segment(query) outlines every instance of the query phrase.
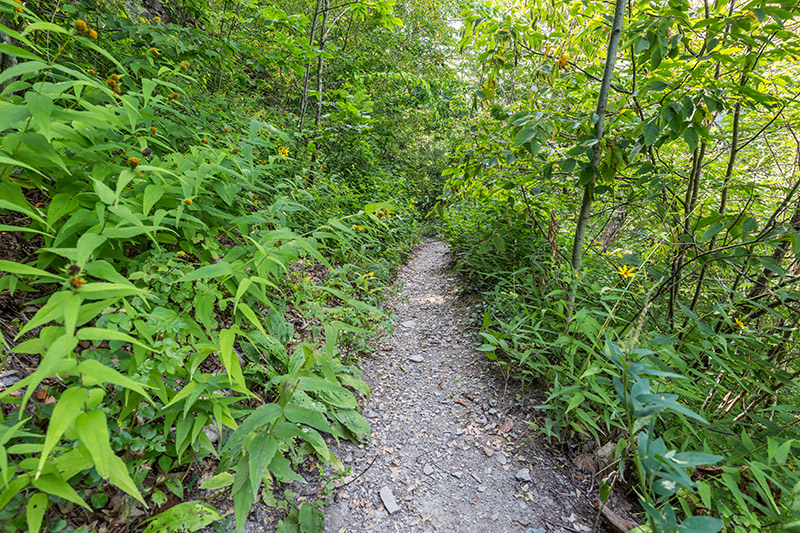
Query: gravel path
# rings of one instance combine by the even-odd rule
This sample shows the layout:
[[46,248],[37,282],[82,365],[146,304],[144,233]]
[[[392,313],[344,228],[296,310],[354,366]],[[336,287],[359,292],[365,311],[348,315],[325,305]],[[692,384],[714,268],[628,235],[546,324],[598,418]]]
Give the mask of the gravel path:
[[391,342],[361,367],[373,393],[364,413],[374,428],[370,445],[344,443],[335,453],[353,472],[339,483],[326,514],[325,532],[510,532],[551,533],[591,531],[587,499],[571,483],[562,462],[532,443],[519,401],[503,393],[503,385],[483,353],[476,350],[476,333],[474,327],[479,309],[460,299],[458,283],[448,274],[448,247],[439,241],[428,241],[418,248],[409,264],[398,273],[404,289],[392,304],[397,316],[396,330]]

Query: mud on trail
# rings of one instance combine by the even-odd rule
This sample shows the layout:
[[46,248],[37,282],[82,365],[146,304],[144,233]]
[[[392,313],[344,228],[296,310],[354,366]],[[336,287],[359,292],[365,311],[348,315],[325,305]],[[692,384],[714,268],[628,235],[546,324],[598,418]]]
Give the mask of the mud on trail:
[[476,325],[479,307],[459,297],[460,287],[448,270],[450,258],[446,244],[428,240],[416,250],[410,262],[399,271],[400,294],[390,304],[398,317],[393,338],[362,366],[365,379],[373,391],[364,411],[373,428],[371,444],[342,443],[335,453],[353,472],[338,483],[325,516],[325,532],[513,532],[558,533],[590,531],[593,516],[587,484],[572,482],[569,462],[537,447],[523,416],[531,413],[506,385],[483,353],[476,350]]

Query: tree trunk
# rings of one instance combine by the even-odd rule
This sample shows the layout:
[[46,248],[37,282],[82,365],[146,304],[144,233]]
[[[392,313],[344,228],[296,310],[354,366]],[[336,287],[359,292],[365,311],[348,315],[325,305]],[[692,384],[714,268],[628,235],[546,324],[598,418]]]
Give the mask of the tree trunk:
[[[584,252],[583,248],[588,221],[590,216],[596,179],[598,172],[601,144],[605,128],[604,120],[610,88],[615,66],[618,46],[623,25],[626,4],[626,0],[616,0],[613,22],[608,44],[603,76],[601,83],[596,112],[598,119],[595,125],[595,137],[598,142],[594,145],[591,163],[592,175],[584,187],[583,196],[575,232],[572,251],[572,269],[575,274],[581,269]],[[574,289],[570,294],[570,301],[574,301]]]
[[[299,131],[303,130],[308,103],[308,85],[310,74],[311,63],[307,63],[305,69],[302,92],[301,107],[300,114]],[[309,39],[309,48],[314,46],[317,22],[320,9],[321,0],[317,0],[312,22]]]
[[319,127],[323,104],[322,92],[323,86],[323,82],[322,73],[324,60],[323,59],[322,53],[325,47],[327,35],[327,29],[326,27],[329,9],[329,5],[328,0],[322,0],[323,6],[323,15],[320,32],[319,49],[320,54],[318,58],[317,71],[317,106],[315,120],[315,128]]

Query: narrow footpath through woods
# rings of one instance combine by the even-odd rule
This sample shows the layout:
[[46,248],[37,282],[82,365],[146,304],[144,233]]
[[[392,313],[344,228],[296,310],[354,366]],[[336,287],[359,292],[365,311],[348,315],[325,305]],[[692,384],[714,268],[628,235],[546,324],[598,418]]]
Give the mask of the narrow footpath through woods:
[[475,325],[479,308],[459,297],[459,285],[448,269],[450,258],[446,244],[433,240],[423,243],[399,274],[402,291],[391,304],[398,318],[392,340],[363,364],[364,375],[373,392],[364,413],[374,428],[372,442],[364,446],[345,442],[335,453],[353,472],[339,483],[326,514],[325,532],[519,532],[552,533],[591,531],[589,498],[568,479],[566,462],[535,445],[523,417],[522,402],[504,384],[482,352],[477,351]]

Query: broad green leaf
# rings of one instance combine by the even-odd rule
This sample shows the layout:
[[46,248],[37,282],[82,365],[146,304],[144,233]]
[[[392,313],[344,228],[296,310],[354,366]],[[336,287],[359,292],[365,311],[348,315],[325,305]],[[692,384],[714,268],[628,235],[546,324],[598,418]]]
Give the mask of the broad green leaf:
[[219,278],[232,274],[233,272],[232,266],[223,260],[218,263],[207,265],[184,275],[175,282],[177,283],[202,279]]
[[241,443],[243,439],[253,431],[257,430],[277,420],[282,414],[280,406],[274,403],[270,403],[261,406],[255,409],[235,431],[230,436],[222,448],[222,452],[230,449]]
[[[0,87],[12,78],[34,73],[42,70],[48,67],[46,63],[39,61],[25,61],[7,68],[0,73]],[[30,115],[30,111],[26,107],[13,105],[4,101],[0,106],[0,132]]]
[[35,31],[44,31],[58,33],[68,35],[71,33],[63,27],[56,24],[44,21],[38,21],[27,25],[22,32],[22,36],[26,36],[30,34]]
[[83,266],[87,264],[93,252],[107,240],[107,237],[93,232],[86,232],[78,240],[76,247],[77,251],[76,261],[78,265]]
[[4,260],[0,260],[0,272],[6,272],[23,276],[38,277],[53,278],[59,280],[63,280],[66,278],[25,264]]
[[222,472],[207,480],[200,485],[200,488],[206,490],[215,490],[224,488],[232,485],[234,481],[234,477],[231,473],[227,472]]
[[715,464],[722,460],[722,456],[711,454],[696,452],[685,452],[681,453],[678,453],[671,457],[671,460],[684,468]]
[[125,296],[132,296],[136,295],[141,296],[146,295],[149,291],[132,286],[123,284],[99,282],[87,282],[78,291],[85,299],[104,299]]
[[364,442],[369,440],[371,433],[371,429],[369,424],[365,418],[359,413],[353,410],[340,410],[335,413],[336,418],[360,441]]
[[48,455],[59,441],[61,437],[66,430],[83,411],[83,406],[88,394],[87,388],[79,387],[70,387],[58,398],[49,421],[41,455],[35,477],[38,478],[41,472]]
[[241,392],[248,393],[245,379],[243,375],[238,355],[234,350],[234,345],[236,334],[235,330],[225,329],[219,333],[220,341],[220,359],[229,377],[231,385]]
[[354,409],[358,406],[355,398],[351,392],[346,389],[323,378],[308,376],[301,376],[298,381],[298,388],[302,390],[319,393],[321,399],[337,407]]
[[77,324],[83,299],[79,294],[70,293],[69,297],[65,300],[63,308],[63,315],[65,328],[67,336],[74,336],[75,328]]
[[720,519],[707,516],[691,516],[685,520],[678,526],[677,531],[680,533],[718,533],[724,526],[724,522]]
[[692,127],[688,127],[684,132],[683,136],[691,152],[694,152],[696,149],[699,141],[699,137],[697,131]]
[[234,502],[234,510],[237,533],[242,533],[248,515],[255,499],[255,495],[252,490],[252,486],[249,482],[249,456],[244,456],[238,464],[232,493]]
[[272,433],[277,439],[282,440],[294,437],[305,441],[312,446],[320,459],[326,464],[333,463],[337,461],[335,457],[330,451],[322,436],[315,430],[309,427],[298,427],[296,424],[284,421],[278,421],[275,426]]
[[532,125],[528,125],[521,129],[520,130],[515,137],[514,141],[514,145],[517,147],[521,146],[532,139],[537,134],[536,127]]
[[26,508],[26,518],[28,529],[28,533],[38,533],[40,530],[44,514],[47,508],[48,497],[42,493],[36,493],[28,500]]
[[652,145],[657,139],[660,133],[660,129],[657,123],[651,122],[642,124],[642,129],[644,136],[646,146]]
[[223,518],[214,507],[207,503],[195,500],[178,504],[147,520],[148,524],[143,533],[188,532],[198,531]]
[[[154,388],[149,385],[144,385],[129,378],[116,370],[106,366],[94,359],[89,359],[79,364],[74,372],[83,375],[85,384],[89,385],[110,383],[133,391],[139,394],[152,403],[152,400],[143,387]],[[97,383],[91,383],[92,379]]]
[[250,278],[247,277],[242,279],[238,286],[234,301],[234,314],[236,310],[240,299],[246,292],[250,286],[252,282],[251,282]]
[[257,494],[264,475],[278,448],[278,442],[270,431],[262,431],[253,438],[248,446],[249,464],[249,477],[252,493]]
[[95,191],[98,196],[102,202],[108,205],[112,205],[115,201],[115,193],[106,185],[101,181],[95,179],[93,182]]
[[108,479],[110,483],[132,496],[146,506],[145,502],[136,485],[130,477],[124,462],[114,454],[110,444],[108,427],[105,415],[102,411],[96,410],[81,414],[75,421],[76,431],[94,461],[94,465],[99,475],[104,479]]
[[143,213],[146,217],[152,208],[164,194],[164,187],[153,184],[149,184],[145,189],[143,199]]
[[284,410],[284,415],[289,421],[310,426],[318,430],[333,434],[333,430],[329,423],[321,412],[311,409],[294,405],[288,405]]
[[24,408],[37,386],[45,379],[61,372],[69,371],[76,365],[74,358],[68,357],[77,345],[77,339],[63,334],[51,344],[34,372],[0,393],[0,399],[23,387],[27,387],[21,402],[20,413],[24,413]]
[[43,61],[43,59],[35,54],[28,51],[12,45],[4,43],[0,44],[0,54],[9,55],[7,56],[22,58],[26,59]]
[[583,393],[578,392],[571,397],[568,403],[565,413],[567,413],[581,404],[582,404],[585,399],[585,397]]
[[91,509],[72,486],[59,475],[52,473],[42,474],[38,479],[33,479],[33,485],[39,490],[74,503],[83,507],[91,512]]
[[26,475],[12,479],[11,481],[0,493],[0,509],[4,509],[5,507],[11,500],[17,494],[23,489],[28,486],[30,480]]
[[133,337],[122,332],[108,329],[92,327],[88,327],[79,329],[76,335],[78,339],[82,340],[99,341],[119,341],[134,344],[150,351],[155,351],[155,350]]
[[51,127],[54,121],[50,118],[55,107],[53,100],[48,96],[32,91],[25,92],[25,99],[31,112],[34,121],[38,126],[38,132],[42,134],[49,142],[53,135]]
[[102,260],[94,260],[84,266],[85,271],[92,276],[112,283],[132,286],[131,282],[116,270],[114,266],[106,261]]

